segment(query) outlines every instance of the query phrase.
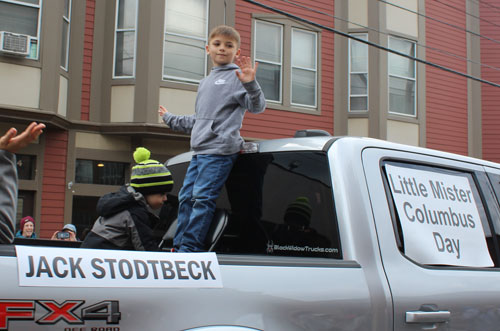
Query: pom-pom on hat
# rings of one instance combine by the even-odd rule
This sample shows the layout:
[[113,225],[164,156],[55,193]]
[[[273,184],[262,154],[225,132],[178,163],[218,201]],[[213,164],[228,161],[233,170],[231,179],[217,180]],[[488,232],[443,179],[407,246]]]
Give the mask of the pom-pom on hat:
[[20,227],[22,231],[24,229],[24,225],[28,222],[31,222],[34,226],[35,224],[34,220],[31,216],[27,216],[23,218],[22,218],[20,222]]
[[166,193],[171,191],[173,187],[173,179],[169,170],[161,163],[155,160],[150,160],[150,151],[143,147],[138,147],[133,154],[135,162],[138,163],[132,168],[131,181],[131,185],[136,191],[146,195],[160,193]]

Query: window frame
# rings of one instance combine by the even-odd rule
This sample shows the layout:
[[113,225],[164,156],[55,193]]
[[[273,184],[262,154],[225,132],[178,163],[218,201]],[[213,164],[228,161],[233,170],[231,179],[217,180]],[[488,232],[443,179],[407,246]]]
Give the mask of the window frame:
[[[282,97],[280,102],[266,99],[267,103],[267,108],[316,115],[321,115],[321,102],[322,76],[321,72],[322,64],[322,31],[314,26],[287,18],[280,15],[272,14],[266,14],[254,13],[252,16],[252,41],[251,45],[252,49],[251,53],[253,62],[257,61],[255,56],[256,52],[256,21],[272,24],[280,24],[283,28],[283,32],[281,44],[283,61],[281,77],[281,88],[280,93]],[[291,92],[292,86],[291,82],[292,68],[291,49],[292,51],[292,28],[316,34],[316,91],[315,95],[316,105],[315,107],[293,104]]]
[[[354,40],[350,39],[348,41],[348,69],[349,73],[348,78],[348,113],[365,113],[369,112],[369,56],[368,54],[369,50],[366,44],[366,68],[367,68],[366,72],[357,71],[355,72],[352,71],[352,54],[351,47],[353,42],[359,42]],[[352,78],[351,78],[353,74],[366,74],[367,80],[367,92],[365,95],[361,94],[351,94],[351,84]],[[351,97],[366,97],[367,109],[363,110],[351,110]],[[368,40],[369,36],[367,32],[360,33],[351,33],[352,36],[362,39],[360,36],[367,37],[363,40]]]
[[[134,29],[130,28],[118,29],[118,23],[119,5],[121,0],[115,0],[115,13],[114,32],[113,55],[113,68],[112,79],[126,79],[135,78],[136,69],[137,49],[137,29],[139,12],[139,0],[134,0],[136,4],[136,12],[135,16]],[[116,75],[116,67],[117,45],[117,37],[118,33],[125,33],[128,32],[134,32],[134,43],[133,56],[132,75]]]
[[[169,35],[179,37],[186,38],[194,40],[203,41],[206,46],[208,42],[210,22],[210,0],[204,0],[206,3],[206,35],[204,39],[187,35],[175,33],[168,33],[166,26],[166,16],[164,12],[162,39],[162,81],[167,81],[191,83],[198,83],[207,76],[208,64],[208,60],[209,56],[205,52],[204,61],[204,71],[203,76],[200,80],[182,77],[173,76],[165,74],[165,58],[164,53],[166,45],[166,36]],[[166,13],[167,3],[170,0],[164,0],[165,6],[165,11]]]
[[[63,27],[65,22],[68,24],[68,28],[66,32],[66,36],[62,36],[66,38],[66,48],[64,58],[64,67],[63,65],[59,66],[68,73],[69,67],[69,58],[70,40],[71,28],[72,6],[72,0],[67,0],[68,2],[68,17],[66,17],[64,11],[62,16],[63,20]],[[63,61],[63,59],[62,58],[61,61],[61,65]]]
[[[387,87],[387,95],[388,113],[390,114],[412,118],[417,118],[417,99],[418,89],[417,82],[418,84],[417,69],[417,64],[415,60],[409,60],[414,62],[413,63],[414,78],[391,74],[390,58],[390,54],[388,54],[387,61],[387,72],[388,76]],[[406,114],[401,112],[391,111],[390,96],[390,81],[391,77],[399,79],[403,79],[407,81],[413,81],[415,87],[413,105],[413,114]],[[413,46],[413,57],[416,57],[417,47],[417,43],[416,41],[405,38],[392,35],[388,35],[388,46],[391,50],[391,40],[397,39],[411,43]],[[393,54],[397,57],[399,55]]]
[[[37,36],[29,36],[30,40],[30,54],[26,58],[26,59],[39,61],[40,55],[40,45],[41,23],[43,3],[43,0],[39,0],[38,5],[14,0],[0,0],[0,2],[27,7],[36,8],[38,9],[37,32]],[[36,53],[33,58],[31,53],[32,53],[31,49],[33,44],[37,45],[36,46]],[[11,32],[16,33],[18,32],[12,31],[8,31]]]

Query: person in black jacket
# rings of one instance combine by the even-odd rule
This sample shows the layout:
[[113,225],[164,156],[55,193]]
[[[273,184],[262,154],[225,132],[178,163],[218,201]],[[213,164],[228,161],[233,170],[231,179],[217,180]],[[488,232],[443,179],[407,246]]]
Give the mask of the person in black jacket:
[[97,210],[99,217],[91,230],[85,238],[81,246],[83,248],[119,249],[128,250],[140,250],[147,251],[158,250],[158,245],[153,239],[152,228],[159,219],[151,210],[160,208],[166,200],[166,195],[173,188],[173,181],[170,171],[162,164],[157,161],[149,159],[151,153],[146,149],[140,146],[134,153],[134,160],[138,163],[132,169],[131,183],[121,187],[119,191],[107,194],[100,198],[97,205]]

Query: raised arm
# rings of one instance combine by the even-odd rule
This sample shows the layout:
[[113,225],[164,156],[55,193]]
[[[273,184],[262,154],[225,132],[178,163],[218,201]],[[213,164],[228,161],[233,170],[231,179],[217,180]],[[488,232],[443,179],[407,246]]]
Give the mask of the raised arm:
[[266,106],[265,97],[263,92],[260,86],[256,80],[256,74],[258,67],[258,63],[257,61],[253,67],[250,57],[241,56],[236,58],[235,63],[240,67],[241,71],[236,70],[236,75],[241,82],[246,92],[240,102],[242,106],[246,108],[249,112],[254,113],[259,113],[264,111]]
[[0,139],[0,243],[5,244],[12,243],[14,239],[16,210],[17,204],[18,183],[15,153],[26,146],[40,135],[45,125],[34,122],[29,125],[25,131],[18,135],[15,128],[9,129]]
[[179,131],[187,133],[191,133],[193,127],[195,122],[195,118],[194,115],[175,115],[168,112],[166,108],[160,105],[158,112],[165,124],[167,124],[171,129],[175,131]]

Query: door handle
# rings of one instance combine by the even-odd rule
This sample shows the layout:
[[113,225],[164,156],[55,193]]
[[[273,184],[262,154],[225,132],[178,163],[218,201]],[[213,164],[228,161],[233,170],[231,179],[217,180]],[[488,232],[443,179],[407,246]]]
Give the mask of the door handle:
[[406,323],[443,323],[449,321],[451,313],[448,311],[407,311],[406,314]]

